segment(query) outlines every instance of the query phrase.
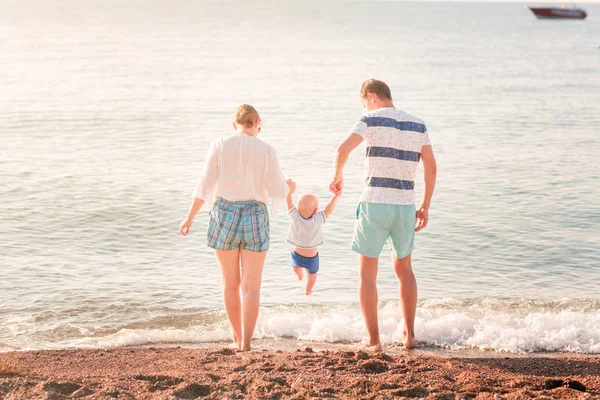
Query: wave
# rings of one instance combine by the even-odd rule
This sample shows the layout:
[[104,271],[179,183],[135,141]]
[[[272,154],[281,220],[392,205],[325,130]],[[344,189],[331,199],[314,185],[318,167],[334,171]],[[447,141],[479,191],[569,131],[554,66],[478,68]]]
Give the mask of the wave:
[[[466,300],[439,299],[420,302],[415,323],[416,338],[423,345],[459,350],[464,349],[492,350],[500,352],[525,353],[548,351],[587,353],[600,353],[600,300],[574,300],[566,299],[558,301],[502,300]],[[255,337],[259,339],[291,339],[321,343],[356,343],[364,339],[366,333],[358,304],[295,304],[291,305],[267,305],[263,307],[257,325]],[[41,344],[40,348],[104,348],[125,346],[216,343],[230,341],[231,335],[224,311],[211,311],[210,317],[203,318],[196,316],[188,326],[163,326],[159,328],[137,324],[135,328],[113,329],[111,333],[91,331],[85,336],[49,343]],[[380,332],[385,345],[401,339],[402,331],[402,319],[398,302],[383,302],[379,310]]]

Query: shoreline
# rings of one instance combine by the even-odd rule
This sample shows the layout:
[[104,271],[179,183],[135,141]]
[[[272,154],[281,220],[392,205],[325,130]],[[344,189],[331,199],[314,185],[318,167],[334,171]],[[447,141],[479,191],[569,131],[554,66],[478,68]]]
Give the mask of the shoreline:
[[[417,341],[417,346],[413,350],[408,350],[399,345],[387,343],[383,344],[383,352],[390,355],[403,354],[438,357],[477,358],[534,358],[538,357],[551,358],[600,358],[600,353],[570,352],[560,351],[512,352],[489,349],[467,348],[452,348],[422,344]],[[227,340],[209,342],[153,342],[136,345],[113,346],[109,347],[95,346],[84,347],[74,346],[23,349],[0,346],[0,355],[8,353],[23,353],[39,351],[61,351],[94,350],[137,349],[160,348],[213,349],[219,349],[228,348],[231,343]],[[308,340],[300,340],[296,338],[259,338],[252,341],[254,351],[291,351],[302,350],[308,346],[315,351],[358,351],[363,349],[359,343],[347,342],[320,342]]]
[[[70,398],[95,399],[187,399],[203,397],[209,399],[242,398],[259,398],[296,399],[316,397],[385,399],[403,397],[411,398],[452,399],[472,398],[491,399],[559,398],[576,399],[600,398],[600,357],[593,355],[565,355],[496,353],[493,357],[483,355],[433,351],[427,348],[375,354],[361,351],[348,345],[341,345],[334,349],[321,349],[317,345],[285,350],[265,350],[258,344],[253,352],[238,352],[226,347],[209,348],[170,346],[152,347],[148,346],[99,349],[38,350],[0,353],[0,398],[11,399],[47,398],[56,400]],[[580,391],[577,383],[585,386],[586,392]]]

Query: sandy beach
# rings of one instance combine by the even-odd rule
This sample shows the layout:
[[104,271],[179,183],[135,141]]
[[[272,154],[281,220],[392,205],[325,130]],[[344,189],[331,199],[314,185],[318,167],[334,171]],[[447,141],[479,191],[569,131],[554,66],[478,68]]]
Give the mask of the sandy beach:
[[400,351],[390,354],[373,354],[349,349],[317,350],[309,347],[293,350],[258,350],[251,352],[237,352],[228,348],[203,349],[193,348],[155,348],[149,347],[82,350],[56,350],[0,353],[0,399],[63,399],[70,398],[93,399],[306,399],[310,398],[375,399],[410,398],[445,399],[508,399],[553,398],[576,399],[600,398],[600,358],[592,356],[512,355],[465,353],[432,355],[422,351]]

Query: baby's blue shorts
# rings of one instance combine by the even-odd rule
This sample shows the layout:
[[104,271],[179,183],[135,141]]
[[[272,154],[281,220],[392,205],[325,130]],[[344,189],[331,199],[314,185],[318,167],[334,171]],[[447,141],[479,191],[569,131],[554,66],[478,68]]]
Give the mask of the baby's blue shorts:
[[316,274],[319,269],[319,255],[312,257],[304,257],[298,254],[292,250],[291,255],[290,265],[295,268],[298,267],[305,268],[309,274]]

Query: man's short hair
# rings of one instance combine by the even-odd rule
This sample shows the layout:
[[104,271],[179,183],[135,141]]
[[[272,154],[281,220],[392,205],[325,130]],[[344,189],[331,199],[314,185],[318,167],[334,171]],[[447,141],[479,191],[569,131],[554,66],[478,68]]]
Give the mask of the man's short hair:
[[364,98],[366,97],[368,93],[372,93],[376,95],[381,99],[385,99],[392,100],[391,91],[389,87],[385,82],[371,78],[363,82],[361,86],[360,93],[361,97]]

